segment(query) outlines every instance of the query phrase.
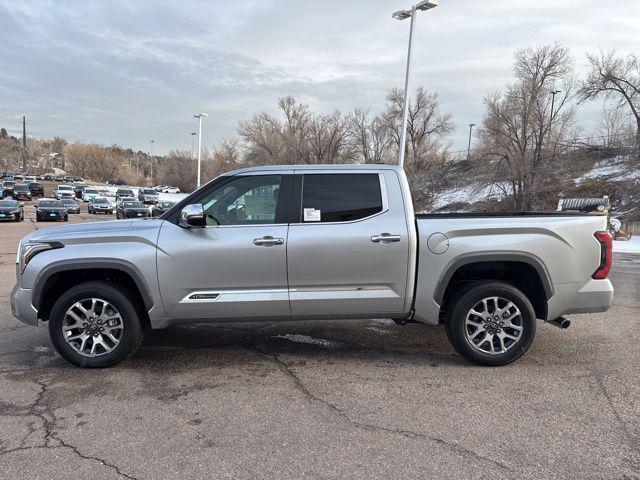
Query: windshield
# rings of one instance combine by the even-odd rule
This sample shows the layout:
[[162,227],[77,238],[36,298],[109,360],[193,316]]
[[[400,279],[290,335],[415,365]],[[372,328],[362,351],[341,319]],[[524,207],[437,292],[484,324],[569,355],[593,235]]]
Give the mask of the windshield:
[[47,208],[54,207],[62,207],[65,205],[61,202],[56,200],[49,200],[45,201],[38,202],[38,206]]
[[84,193],[89,194],[97,194],[99,193],[98,190],[94,189],[85,188],[84,191]]
[[63,199],[62,202],[63,204],[68,205],[74,205],[77,203],[72,199]]
[[73,187],[66,185],[59,185],[58,188],[58,190],[63,191],[69,191],[73,190]]
[[135,201],[126,201],[122,203],[125,208],[144,208],[144,206],[142,204],[142,203]]
[[158,192],[154,191],[156,190],[148,189],[144,189],[143,192],[143,194],[148,195],[157,195]]
[[14,187],[14,191],[18,192],[19,191],[29,191],[28,186],[24,185],[15,185]]
[[16,201],[10,200],[0,200],[0,208],[14,207],[14,208],[18,206],[18,204]]
[[13,181],[5,181],[4,184],[4,186],[14,186],[15,184],[15,182]]
[[173,202],[163,202],[160,204],[162,208],[166,208],[167,209],[172,207],[175,203]]
[[122,189],[118,189],[117,194],[120,195],[133,195],[133,191],[132,190]]
[[109,204],[108,200],[103,198],[95,198],[94,200],[93,198],[93,203],[96,204]]

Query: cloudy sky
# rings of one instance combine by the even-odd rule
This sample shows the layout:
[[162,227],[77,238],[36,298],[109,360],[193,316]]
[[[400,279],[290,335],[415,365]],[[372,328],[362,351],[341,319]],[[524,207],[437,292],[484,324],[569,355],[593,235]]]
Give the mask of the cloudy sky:
[[[349,110],[356,106],[381,110],[386,89],[402,86],[409,23],[392,20],[391,13],[411,4],[404,0],[308,0],[180,1],[0,0],[0,125],[17,135],[22,113],[28,116],[29,134],[39,137],[63,136],[68,139],[107,144],[115,143],[148,151],[150,138],[156,141],[156,153],[175,148],[190,150],[195,111],[208,112],[203,138],[208,146],[234,131],[237,121],[258,110],[272,111],[279,96],[292,95],[318,111]],[[640,1],[631,0],[440,0],[440,7],[420,16],[417,27],[413,83],[439,93],[444,111],[453,113],[457,131],[449,138],[454,149],[466,149],[467,124],[481,120],[484,95],[511,80],[513,53],[517,48],[560,42],[571,48],[578,75],[584,73],[586,51],[615,48],[623,52],[640,51]],[[587,128],[593,128],[599,105],[586,105],[580,109],[579,118]]]

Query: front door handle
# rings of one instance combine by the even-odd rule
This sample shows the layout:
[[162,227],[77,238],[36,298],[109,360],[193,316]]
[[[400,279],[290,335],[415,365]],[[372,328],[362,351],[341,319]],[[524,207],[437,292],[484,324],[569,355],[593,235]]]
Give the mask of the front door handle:
[[283,245],[285,242],[283,238],[275,238],[271,236],[264,236],[266,237],[258,238],[253,240],[254,245],[259,246],[268,246]]
[[381,233],[383,234],[373,236],[371,237],[371,241],[375,243],[385,243],[400,242],[403,236],[399,235],[394,235],[387,233]]

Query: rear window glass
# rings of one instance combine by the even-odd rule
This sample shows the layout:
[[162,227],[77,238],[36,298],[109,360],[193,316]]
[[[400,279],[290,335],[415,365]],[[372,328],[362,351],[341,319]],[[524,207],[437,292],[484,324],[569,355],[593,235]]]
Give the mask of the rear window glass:
[[122,203],[125,208],[141,208],[145,207],[139,202],[127,201]]
[[381,212],[383,208],[379,174],[306,174],[303,183],[302,219],[303,223],[323,222],[341,222],[358,220],[372,215]]

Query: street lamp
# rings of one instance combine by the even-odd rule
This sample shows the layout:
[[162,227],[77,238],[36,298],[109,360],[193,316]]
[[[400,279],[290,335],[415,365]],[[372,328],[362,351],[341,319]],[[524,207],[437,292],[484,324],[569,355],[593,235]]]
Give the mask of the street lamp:
[[191,144],[191,158],[195,157],[194,156],[195,144],[194,146],[195,140],[195,136],[199,135],[196,133],[198,132],[191,132],[190,134],[192,139]]
[[469,126],[469,133],[468,146],[467,157],[467,161],[469,161],[470,156],[470,152],[472,135],[472,131],[476,124],[472,123],[470,123]]
[[396,20],[404,20],[411,17],[406,69],[404,99],[404,103],[402,127],[400,145],[399,160],[398,165],[402,168],[404,163],[409,107],[410,69],[411,68],[412,48],[415,26],[415,20],[417,11],[425,11],[438,6],[438,0],[422,0],[416,4],[409,10],[403,10],[395,12],[392,16]]
[[563,91],[557,90],[553,90],[550,92],[552,96],[551,110],[550,125],[550,130],[553,120],[554,114],[555,96]]
[[155,141],[152,139],[151,141],[150,139],[150,162],[151,160],[150,169],[150,173],[151,181],[153,182],[154,156],[154,145]]
[[201,188],[200,187],[201,181],[201,162],[202,140],[202,119],[208,115],[205,113],[199,113],[193,116],[199,119],[198,142],[198,146],[197,169],[197,189]]

